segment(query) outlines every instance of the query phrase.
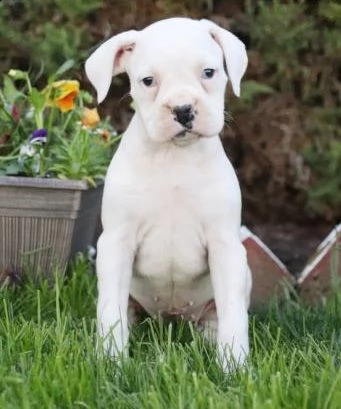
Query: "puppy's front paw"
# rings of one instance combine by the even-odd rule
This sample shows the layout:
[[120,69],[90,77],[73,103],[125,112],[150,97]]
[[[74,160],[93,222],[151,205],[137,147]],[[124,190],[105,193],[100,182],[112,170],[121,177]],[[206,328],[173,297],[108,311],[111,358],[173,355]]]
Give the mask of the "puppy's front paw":
[[225,374],[230,374],[241,368],[245,366],[249,351],[249,348],[247,343],[243,345],[242,343],[233,342],[232,344],[223,342],[218,340],[218,346],[217,344],[218,352],[217,360],[219,365],[223,370]]
[[110,331],[106,331],[100,330],[97,337],[97,342],[96,346],[97,352],[100,356],[108,357],[112,359],[117,359],[124,358],[128,356],[128,332],[124,333],[123,332],[119,325],[113,326]]
[[200,320],[198,324],[197,323],[197,328],[198,332],[202,335],[207,342],[211,344],[215,343],[217,338],[218,324],[216,319],[211,319],[213,320]]

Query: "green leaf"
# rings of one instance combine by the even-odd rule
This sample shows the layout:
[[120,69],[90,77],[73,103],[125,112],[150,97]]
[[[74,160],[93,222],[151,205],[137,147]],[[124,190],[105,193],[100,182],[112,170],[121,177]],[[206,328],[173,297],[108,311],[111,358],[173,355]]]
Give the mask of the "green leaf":
[[38,89],[34,88],[32,88],[32,90],[30,94],[29,95],[29,100],[37,112],[41,112],[43,110],[45,103],[45,97]]
[[56,80],[57,78],[61,76],[65,73],[71,69],[75,66],[75,60],[73,59],[69,59],[63,63],[52,76],[49,77],[48,82],[50,84]]
[[17,162],[12,162],[6,166],[5,170],[5,174],[8,175],[17,175],[20,171],[21,170]]
[[243,85],[242,83],[241,100],[244,102],[251,104],[256,97],[262,95],[268,95],[274,93],[274,89],[270,86],[264,83],[252,80],[247,80],[249,81],[244,81]]
[[19,98],[24,96],[24,94],[17,90],[12,80],[8,75],[4,75],[3,96],[4,94],[5,99],[8,103],[12,104]]

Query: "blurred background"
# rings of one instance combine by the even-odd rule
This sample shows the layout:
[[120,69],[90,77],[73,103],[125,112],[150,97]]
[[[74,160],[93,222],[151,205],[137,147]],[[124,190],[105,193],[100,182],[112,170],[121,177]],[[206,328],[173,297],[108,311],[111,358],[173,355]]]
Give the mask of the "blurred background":
[[[339,0],[302,1],[266,0],[260,1],[242,0],[28,0],[0,0],[0,75],[12,68],[27,69],[35,74],[38,82],[53,73],[68,59],[74,60],[74,65],[67,77],[79,79],[83,87],[93,92],[84,75],[84,61],[95,46],[118,32],[133,28],[140,29],[156,20],[173,16],[184,16],[210,19],[239,36],[246,45],[249,57],[249,65],[242,87],[241,98],[235,98],[229,88],[226,94],[226,107],[231,117],[222,134],[224,147],[238,174],[243,194],[243,222],[263,239],[293,272],[298,271],[323,237],[341,218],[341,5]],[[112,123],[119,132],[123,131],[132,115],[127,76],[121,75],[114,79],[109,96],[99,109],[102,114],[110,115]]]

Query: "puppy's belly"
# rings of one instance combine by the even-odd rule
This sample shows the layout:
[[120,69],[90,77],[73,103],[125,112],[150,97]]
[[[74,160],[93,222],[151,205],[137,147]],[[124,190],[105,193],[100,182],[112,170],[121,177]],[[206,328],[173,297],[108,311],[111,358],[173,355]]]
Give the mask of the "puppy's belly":
[[203,233],[191,226],[182,223],[182,228],[163,227],[153,228],[145,235],[140,245],[135,261],[130,294],[150,315],[179,316],[191,320],[197,320],[207,304],[213,297],[213,293],[208,268],[206,247],[201,238]]

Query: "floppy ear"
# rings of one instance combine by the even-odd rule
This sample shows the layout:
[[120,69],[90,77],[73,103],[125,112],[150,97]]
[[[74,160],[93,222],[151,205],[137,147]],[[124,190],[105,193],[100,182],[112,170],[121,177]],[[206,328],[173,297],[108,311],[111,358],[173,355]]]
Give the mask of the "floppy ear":
[[244,43],[230,32],[220,27],[216,24],[208,20],[203,19],[199,22],[204,25],[208,30],[213,38],[219,45],[222,48],[226,64],[227,71],[232,87],[234,94],[239,97],[240,95],[240,82],[246,70],[248,59]]
[[86,61],[85,66],[86,75],[97,92],[98,103],[102,102],[105,98],[109,90],[111,82],[113,76],[126,71],[126,63],[127,55],[133,50],[137,36],[137,31],[131,30],[114,36],[99,46],[90,56]]

